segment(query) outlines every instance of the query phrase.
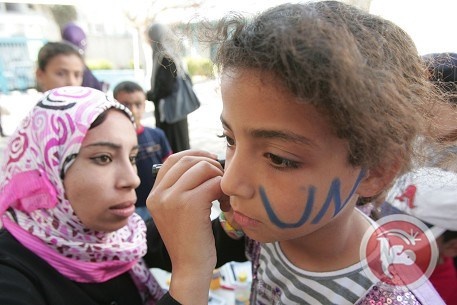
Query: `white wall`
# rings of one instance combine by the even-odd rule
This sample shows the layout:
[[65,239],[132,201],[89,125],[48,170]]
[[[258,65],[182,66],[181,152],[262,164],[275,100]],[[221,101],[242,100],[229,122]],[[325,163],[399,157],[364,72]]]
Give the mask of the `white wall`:
[[372,0],[370,12],[381,16],[394,22],[407,32],[412,38],[416,44],[419,53],[422,55],[435,52],[457,52],[457,41],[455,31],[457,19],[457,0]]

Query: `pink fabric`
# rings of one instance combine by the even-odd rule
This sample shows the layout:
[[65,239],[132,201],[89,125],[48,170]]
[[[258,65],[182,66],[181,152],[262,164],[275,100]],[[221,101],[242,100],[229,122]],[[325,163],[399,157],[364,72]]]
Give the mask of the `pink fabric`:
[[119,261],[84,262],[80,261],[76,261],[72,259],[64,257],[39,239],[25,231],[19,226],[8,218],[4,217],[4,227],[18,240],[25,246],[36,254],[41,257],[46,257],[47,262],[61,273],[69,278],[71,278],[75,281],[85,283],[104,282],[131,269],[132,267],[139,260],[135,260],[127,263]]
[[133,121],[130,111],[98,90],[84,87],[63,87],[46,92],[44,96],[23,120],[15,132],[10,137],[1,168],[0,185],[0,215],[6,229],[26,247],[46,261],[69,279],[79,282],[104,282],[128,270],[147,304],[152,304],[164,294],[162,290],[147,268],[142,259],[147,250],[146,241],[146,228],[143,220],[136,213],[130,217],[127,225],[117,231],[108,233],[86,229],[74,212],[70,203],[65,197],[61,174],[66,172],[74,160],[73,156],[79,152],[81,144],[90,126],[99,115],[110,108],[116,108],[125,111]]
[[33,170],[20,173],[12,177],[11,181],[4,189],[0,198],[0,215],[4,213],[9,206],[25,212],[31,212],[40,208],[52,208],[57,204],[56,193],[54,188],[45,176],[45,174],[37,170]]

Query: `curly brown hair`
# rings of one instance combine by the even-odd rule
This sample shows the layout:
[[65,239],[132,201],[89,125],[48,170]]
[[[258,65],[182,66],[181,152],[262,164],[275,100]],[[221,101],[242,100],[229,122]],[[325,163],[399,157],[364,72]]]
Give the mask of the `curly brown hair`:
[[430,109],[434,100],[438,98],[427,78],[425,66],[410,37],[394,23],[337,1],[321,1],[302,4],[284,4],[270,9],[250,19],[232,13],[217,24],[217,40],[220,45],[215,61],[219,69],[255,69],[275,76],[278,83],[283,85],[304,103],[312,104],[329,119],[337,136],[349,141],[349,164],[370,168],[389,162],[396,162],[400,166],[399,174],[410,168],[411,158],[417,151],[417,137],[426,134]]

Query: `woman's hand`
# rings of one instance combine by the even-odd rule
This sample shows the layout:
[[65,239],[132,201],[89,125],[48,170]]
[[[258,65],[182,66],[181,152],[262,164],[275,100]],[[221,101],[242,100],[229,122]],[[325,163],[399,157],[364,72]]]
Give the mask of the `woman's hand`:
[[153,188],[147,200],[147,205],[167,249],[172,263],[172,275],[170,287],[170,293],[176,300],[186,304],[202,304],[208,297],[209,285],[213,270],[216,264],[216,256],[215,243],[210,218],[212,202],[222,197],[220,183],[223,172],[221,165],[216,160],[217,156],[203,151],[196,151],[188,150],[171,155],[160,168]]

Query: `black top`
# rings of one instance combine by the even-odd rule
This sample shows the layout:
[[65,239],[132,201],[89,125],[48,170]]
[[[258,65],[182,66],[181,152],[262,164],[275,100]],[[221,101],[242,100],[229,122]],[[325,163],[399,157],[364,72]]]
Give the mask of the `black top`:
[[175,81],[176,83],[177,72],[176,74],[177,68],[174,62],[170,59],[164,56],[162,60],[159,64],[160,65],[157,70],[155,78],[155,82],[152,90],[148,91],[147,95],[147,99],[154,102],[156,104],[158,104],[159,100],[169,95],[173,92]]
[[[120,275],[103,283],[78,283],[68,279],[57,271],[45,261],[23,246],[7,231],[3,229],[0,232],[0,305],[100,305],[138,305],[142,304],[141,298],[135,285],[128,272]],[[159,234],[155,228],[153,222],[148,222],[148,252],[145,259],[149,266],[171,271],[171,262]],[[246,260],[244,253],[244,240],[236,241],[230,239],[220,228],[220,224],[216,221],[212,223],[215,230],[216,243],[224,244],[225,251],[218,251],[218,266],[226,263],[225,258],[239,257],[241,261]],[[167,295],[160,300],[158,305],[179,304]]]
[[173,152],[175,153],[181,151],[189,149],[190,145],[188,125],[187,117],[174,123],[169,123],[160,121],[161,116],[159,106],[160,100],[172,94],[177,88],[177,72],[175,63],[170,59],[164,56],[157,70],[154,82],[153,90],[149,90],[147,93],[147,98],[149,101],[153,101],[155,109],[154,112],[156,126],[162,129],[165,133]]

